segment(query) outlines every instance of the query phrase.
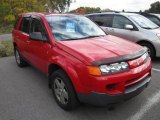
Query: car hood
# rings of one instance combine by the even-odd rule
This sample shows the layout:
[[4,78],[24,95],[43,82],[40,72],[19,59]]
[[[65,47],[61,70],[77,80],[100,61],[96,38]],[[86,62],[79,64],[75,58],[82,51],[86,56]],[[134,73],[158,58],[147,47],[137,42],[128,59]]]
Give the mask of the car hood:
[[124,55],[132,54],[142,49],[142,47],[136,44],[126,40],[116,37],[109,35],[108,35],[104,37],[98,37],[87,39],[77,40],[67,41],[63,41],[57,42],[59,47],[68,53],[80,60],[86,63],[86,64],[90,64],[95,61],[119,56]]

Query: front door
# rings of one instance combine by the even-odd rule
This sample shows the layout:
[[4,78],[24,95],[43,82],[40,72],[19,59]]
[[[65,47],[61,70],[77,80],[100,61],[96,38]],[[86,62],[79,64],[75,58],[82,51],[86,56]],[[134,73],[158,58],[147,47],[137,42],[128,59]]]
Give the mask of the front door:
[[[29,60],[31,63],[32,64],[37,68],[43,72],[46,73],[47,71],[48,66],[48,62],[47,62],[49,58],[48,55],[49,51],[52,49],[50,44],[48,40],[48,42],[46,41],[34,40],[30,40],[29,45],[28,43],[29,57],[30,60]],[[48,38],[43,25],[42,21],[36,17],[32,17],[31,26],[30,33],[35,32],[41,32],[44,37]]]
[[[133,42],[136,42],[137,38],[136,40],[137,37],[140,33],[134,24],[127,18],[123,16],[119,15],[115,15],[113,19],[112,27],[110,31],[110,34],[115,36],[123,38],[127,40],[129,40]],[[125,28],[126,25],[132,25],[133,27],[133,29],[131,30]]]

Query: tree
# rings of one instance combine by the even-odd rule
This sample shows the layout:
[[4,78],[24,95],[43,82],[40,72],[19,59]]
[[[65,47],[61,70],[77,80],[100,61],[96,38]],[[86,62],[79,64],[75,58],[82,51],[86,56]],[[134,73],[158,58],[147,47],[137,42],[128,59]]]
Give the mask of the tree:
[[69,12],[72,13],[85,14],[89,13],[100,12],[101,10],[98,6],[97,8],[91,7],[80,7],[76,9]]
[[28,12],[40,12],[45,11],[44,0],[1,0],[0,3],[0,13],[1,19],[0,17],[0,22],[13,22],[15,19],[16,15],[21,13]]
[[152,4],[151,5],[150,9],[145,11],[145,12],[154,13],[160,13],[160,2],[158,1]]
[[70,7],[70,3],[73,1],[69,0],[46,0],[47,3],[46,6],[48,8],[49,12],[55,12],[56,11],[60,13],[64,12],[66,9]]
[[103,12],[112,12],[112,10],[108,8],[101,10]]

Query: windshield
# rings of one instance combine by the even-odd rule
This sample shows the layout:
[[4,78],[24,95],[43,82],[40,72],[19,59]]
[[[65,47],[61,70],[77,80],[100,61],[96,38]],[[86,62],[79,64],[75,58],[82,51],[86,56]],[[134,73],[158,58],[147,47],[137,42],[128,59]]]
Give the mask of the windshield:
[[141,27],[145,29],[155,29],[159,27],[154,23],[148,19],[140,15],[130,15],[132,16],[128,16]]
[[153,14],[155,15],[159,18],[160,18],[160,14]]
[[149,19],[155,23],[160,26],[160,20],[155,16],[148,16]]
[[53,36],[54,36],[57,41],[70,40],[82,39],[87,38],[101,36],[106,35],[97,25],[87,18],[82,16],[75,15],[73,16],[69,15],[71,16],[47,16],[46,18],[49,24],[52,31]]

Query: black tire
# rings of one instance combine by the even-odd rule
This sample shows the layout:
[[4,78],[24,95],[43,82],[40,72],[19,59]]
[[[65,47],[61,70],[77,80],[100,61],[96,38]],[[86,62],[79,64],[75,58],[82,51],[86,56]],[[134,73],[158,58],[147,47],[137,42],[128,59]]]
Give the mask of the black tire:
[[22,67],[26,67],[28,64],[22,57],[17,47],[15,47],[14,50],[15,59],[18,66],[22,68]]
[[[52,82],[51,80],[51,86],[54,97],[56,101],[61,108],[65,110],[71,110],[75,109],[79,106],[79,102],[77,98],[77,96],[72,84],[70,79],[66,73],[62,70],[60,70],[62,69],[58,70],[52,73],[51,78]],[[62,88],[64,88],[61,92],[60,95],[61,93],[61,97],[62,95],[62,91],[64,92],[64,90],[66,94],[67,93],[66,97],[68,94],[68,99],[64,99],[66,103],[62,103],[59,97],[56,97],[59,95],[56,95],[56,90],[57,92],[58,86],[56,89],[56,81],[57,81],[60,80],[62,84],[63,83],[64,83],[64,87]],[[63,97],[64,95],[64,94],[63,92]]]
[[148,48],[148,52],[149,52],[151,58],[154,59],[156,55],[156,52],[154,48],[151,44],[147,43],[140,43],[140,45]]

